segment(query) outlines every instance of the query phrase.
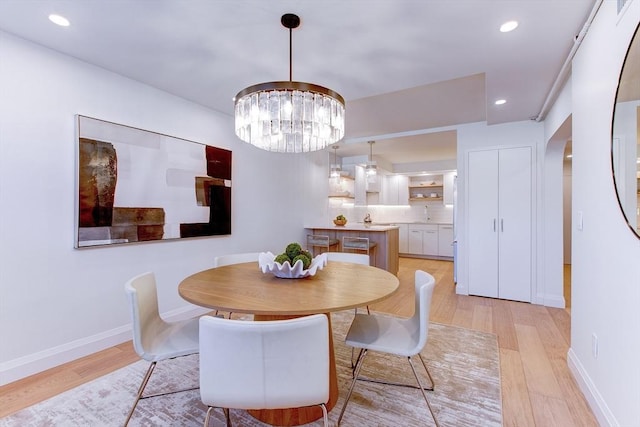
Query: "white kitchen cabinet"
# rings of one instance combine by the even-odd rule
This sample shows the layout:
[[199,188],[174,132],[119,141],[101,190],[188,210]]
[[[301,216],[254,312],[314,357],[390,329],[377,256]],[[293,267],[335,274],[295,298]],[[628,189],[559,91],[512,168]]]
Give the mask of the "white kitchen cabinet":
[[408,254],[409,252],[409,235],[408,224],[398,224],[399,230],[399,252],[402,253]]
[[423,230],[423,247],[422,254],[432,256],[438,256],[439,241],[438,230],[438,225],[432,225],[427,228]]
[[438,256],[438,226],[435,224],[408,224],[408,252],[409,254]]
[[455,178],[457,173],[455,172],[448,172],[443,175],[443,203],[446,205],[452,205],[454,202],[454,194]]
[[532,155],[530,147],[520,147],[502,149],[474,151],[468,153],[467,175],[468,255],[468,284],[469,294],[513,300],[531,302],[532,266]]
[[359,206],[363,206],[367,204],[366,187],[366,174],[364,168],[360,166],[355,166],[354,196],[354,204]]
[[408,230],[408,254],[422,254],[423,246],[423,234],[422,230],[414,229],[410,227]]
[[453,242],[454,236],[453,229],[453,225],[440,224],[438,227],[438,256],[445,257],[453,257]]
[[396,175],[392,174],[384,176],[382,183],[381,194],[382,192],[382,204],[389,205],[407,205],[409,196],[408,177],[404,175]]

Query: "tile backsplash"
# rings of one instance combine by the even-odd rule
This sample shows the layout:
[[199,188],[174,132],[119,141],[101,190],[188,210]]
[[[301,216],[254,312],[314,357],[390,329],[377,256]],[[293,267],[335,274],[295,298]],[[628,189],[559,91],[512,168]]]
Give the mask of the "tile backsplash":
[[453,223],[453,206],[449,205],[445,206],[442,202],[413,202],[408,206],[386,206],[382,205],[364,206],[354,206],[353,203],[343,203],[341,199],[330,199],[328,210],[328,220],[334,219],[337,215],[342,214],[351,222],[362,222],[367,213],[369,213],[373,222],[380,223],[395,223],[426,222],[428,217],[429,222],[440,223]]

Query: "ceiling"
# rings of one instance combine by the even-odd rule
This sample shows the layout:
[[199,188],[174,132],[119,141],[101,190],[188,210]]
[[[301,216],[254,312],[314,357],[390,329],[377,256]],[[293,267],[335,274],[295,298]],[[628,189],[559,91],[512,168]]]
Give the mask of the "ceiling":
[[[393,164],[455,158],[455,131],[437,131],[457,124],[484,121],[495,124],[539,118],[547,97],[596,0],[269,0],[152,0],[0,0],[0,29],[229,115],[233,113],[233,97],[244,87],[268,81],[289,79],[289,31],[279,24],[282,13],[295,13],[301,17],[301,26],[293,32],[293,79],[326,86],[340,93],[346,100],[346,136],[339,149],[339,156],[369,154],[368,140],[376,140],[374,154]],[[52,12],[68,17],[72,25],[65,28],[54,25],[46,18]],[[519,20],[519,28],[509,33],[500,33],[499,26],[507,20]],[[505,105],[494,106],[495,99],[507,99]]]

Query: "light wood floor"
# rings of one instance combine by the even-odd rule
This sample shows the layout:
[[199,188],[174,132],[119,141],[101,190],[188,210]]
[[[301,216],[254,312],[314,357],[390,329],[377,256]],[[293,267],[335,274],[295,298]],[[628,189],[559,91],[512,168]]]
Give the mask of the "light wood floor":
[[[414,270],[421,269],[433,274],[437,282],[431,309],[430,321],[489,332],[497,334],[500,356],[504,426],[584,427],[598,425],[569,371],[566,360],[570,339],[570,319],[568,310],[550,308],[523,303],[468,296],[456,295],[451,262],[405,258],[401,258],[399,276],[402,288],[392,297],[371,307],[371,309],[409,317],[413,310]],[[0,387],[0,418],[138,360],[130,342],[120,345],[5,386]]]

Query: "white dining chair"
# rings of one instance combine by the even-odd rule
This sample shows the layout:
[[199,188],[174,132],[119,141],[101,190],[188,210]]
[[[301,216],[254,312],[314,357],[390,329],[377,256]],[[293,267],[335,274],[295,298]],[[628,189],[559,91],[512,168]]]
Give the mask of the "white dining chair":
[[279,409],[318,406],[322,408],[324,427],[329,426],[326,405],[329,399],[329,326],[327,317],[324,313],[285,320],[261,321],[243,321],[204,316],[200,320],[200,391],[202,402],[208,406],[204,426],[208,426],[214,408],[222,408],[228,426],[232,426],[229,409]]
[[[352,347],[360,349],[353,373],[353,379],[338,419],[339,426],[357,381],[366,356],[369,350],[389,354],[406,357],[416,380],[417,386],[422,394],[436,426],[440,426],[424,390],[433,390],[435,385],[427,366],[420,353],[426,345],[428,337],[429,315],[432,296],[435,283],[434,277],[424,271],[419,270],[415,271],[415,311],[411,318],[400,318],[395,316],[374,314],[370,315],[357,314],[352,323],[345,339],[345,343]],[[411,358],[416,354],[419,358],[430,382],[430,387],[425,389],[422,384]],[[383,383],[389,385],[405,385],[393,383]]]
[[224,266],[229,265],[250,262],[255,261],[257,264],[258,260],[259,254],[258,252],[249,252],[247,253],[241,253],[222,255],[218,256],[214,258],[214,266],[215,268]]
[[330,261],[346,262],[365,265],[370,265],[370,256],[366,254],[359,253],[343,252],[327,252],[327,260]]
[[169,322],[162,319],[159,313],[155,274],[147,272],[130,279],[125,285],[125,289],[130,305],[133,330],[133,345],[136,352],[142,359],[149,361],[150,365],[140,385],[133,405],[129,412],[124,425],[127,426],[140,400],[163,395],[196,389],[197,387],[144,396],[143,392],[156,366],[157,362],[174,358],[198,353],[199,349],[199,318],[194,318],[181,321]]
[[[366,265],[370,265],[370,257],[368,254],[345,252],[327,252],[327,261],[332,261],[353,263],[357,264]],[[368,315],[370,311],[368,304],[366,307]],[[357,307],[355,311],[357,315]]]
[[[248,252],[246,253],[240,253],[232,254],[220,255],[214,258],[214,268],[243,263],[255,261],[257,264],[260,252]],[[233,313],[229,312],[228,316],[230,319]],[[217,316],[220,312],[216,309],[215,313]]]

